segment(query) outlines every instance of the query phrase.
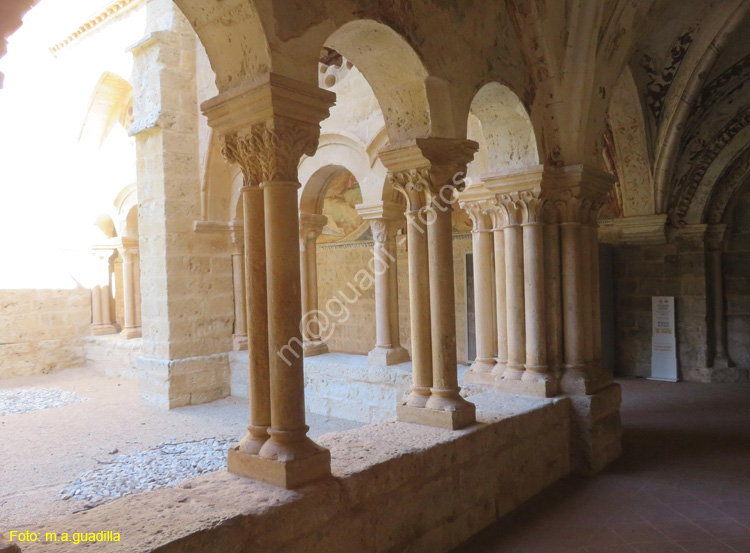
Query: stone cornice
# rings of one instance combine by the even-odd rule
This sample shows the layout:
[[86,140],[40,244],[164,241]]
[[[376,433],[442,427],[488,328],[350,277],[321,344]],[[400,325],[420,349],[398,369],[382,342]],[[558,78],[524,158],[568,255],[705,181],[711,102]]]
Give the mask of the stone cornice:
[[481,179],[486,189],[492,194],[515,192],[522,190],[532,189],[540,186],[543,178],[543,166],[539,165],[520,170],[487,174],[482,176]]
[[599,227],[598,232],[600,241],[607,243],[637,245],[666,244],[666,238],[665,226],[667,221],[666,214],[654,215],[598,220]]
[[90,16],[65,38],[59,42],[49,47],[51,53],[55,54],[72,43],[78,40],[84,35],[112,18],[123,14],[130,9],[143,2],[143,0],[114,0],[97,12]]
[[404,218],[405,207],[403,203],[383,201],[377,204],[359,204],[355,206],[357,212],[363,220],[381,219],[394,220],[400,220]]

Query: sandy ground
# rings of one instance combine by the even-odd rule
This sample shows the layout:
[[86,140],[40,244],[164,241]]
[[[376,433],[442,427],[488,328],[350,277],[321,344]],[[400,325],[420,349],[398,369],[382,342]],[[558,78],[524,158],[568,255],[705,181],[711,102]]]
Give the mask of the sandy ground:
[[[110,458],[109,452],[118,449],[120,454],[128,454],[175,438],[176,442],[214,437],[239,437],[244,435],[249,416],[247,400],[231,397],[207,404],[162,411],[138,404],[137,381],[107,378],[85,369],[73,369],[50,375],[0,380],[0,389],[53,387],[73,391],[90,400],[19,415],[0,416],[0,535],[12,529],[69,514],[82,509],[83,502],[72,500],[62,501],[57,492],[81,473],[96,467],[99,461]],[[328,432],[358,427],[361,423],[308,414],[309,435],[314,438]]]

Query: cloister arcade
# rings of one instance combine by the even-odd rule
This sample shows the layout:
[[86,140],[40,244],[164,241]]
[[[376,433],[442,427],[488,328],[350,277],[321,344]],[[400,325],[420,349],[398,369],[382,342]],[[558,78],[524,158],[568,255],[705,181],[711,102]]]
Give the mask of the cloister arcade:
[[[0,378],[42,374],[81,365],[110,377],[137,380],[140,403],[164,411],[233,397],[248,398],[248,432],[228,450],[226,472],[205,477],[176,508],[183,518],[152,543],[141,538],[133,551],[225,550],[332,551],[448,551],[569,473],[596,474],[622,452],[620,376],[651,376],[652,296],[677,298],[674,355],[680,378],[695,382],[746,382],[750,364],[747,255],[748,170],[746,124],[747,41],[737,35],[748,15],[746,2],[573,2],[362,2],[354,0],[285,3],[257,0],[115,0],[48,49],[65,68],[77,59],[88,68],[70,79],[89,96],[74,147],[90,201],[88,242],[76,245],[89,256],[89,277],[71,273],[91,324],[67,321],[68,334],[53,337],[67,353],[64,362],[32,357],[43,340],[13,338],[8,318]],[[356,421],[368,426],[312,440],[306,419],[311,413]],[[128,522],[142,531],[164,496],[157,491],[111,503],[147,513]],[[100,523],[114,512],[96,508],[86,524]],[[209,510],[203,519],[190,502]],[[284,518],[284,534],[272,518]]]

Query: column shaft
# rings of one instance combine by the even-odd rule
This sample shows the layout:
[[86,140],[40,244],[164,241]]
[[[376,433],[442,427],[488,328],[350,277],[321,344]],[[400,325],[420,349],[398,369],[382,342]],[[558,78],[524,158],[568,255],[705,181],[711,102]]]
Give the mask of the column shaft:
[[503,378],[516,380],[522,377],[526,362],[525,353],[524,274],[523,244],[522,227],[517,224],[504,227],[506,274],[506,301],[507,323],[508,357],[507,369],[503,374]]
[[92,319],[92,323],[94,327],[98,326],[102,324],[102,317],[101,302],[102,294],[100,285],[95,285],[91,290]]
[[710,251],[709,258],[711,267],[712,293],[715,351],[713,364],[714,368],[727,368],[731,365],[726,346],[727,341],[726,330],[726,321],[724,307],[723,275],[722,268],[722,256],[720,248]]
[[546,331],[547,342],[547,361],[550,371],[559,377],[562,364],[562,296],[560,266],[560,238],[559,227],[556,223],[545,225],[544,234],[545,264],[544,268],[545,274]]
[[430,281],[427,228],[424,222],[420,219],[418,211],[408,211],[406,215],[407,219],[410,319],[412,368],[413,378],[412,391],[406,403],[413,407],[424,407],[430,396],[430,390],[433,384],[431,320],[430,303]]
[[385,253],[385,242],[377,241],[374,242],[375,270],[375,305],[376,327],[376,347],[386,349],[390,349],[394,347],[391,332],[391,322],[390,318],[391,302],[390,298],[391,286],[390,278],[389,261],[388,257]]
[[492,372],[501,375],[507,368],[508,361],[507,308],[506,295],[507,297],[506,284],[506,263],[505,240],[503,228],[494,228],[495,276],[496,304],[497,334],[497,363]]
[[589,231],[591,268],[591,280],[592,318],[592,359],[596,366],[602,367],[602,345],[601,319],[600,278],[599,253],[598,226],[595,224],[588,226]]
[[235,319],[234,334],[233,338],[234,342],[234,349],[241,350],[247,349],[247,302],[245,296],[245,280],[244,267],[245,261],[243,253],[234,253],[232,256],[233,280],[234,290],[234,309]]
[[544,266],[544,223],[525,223],[522,228],[523,238],[524,262],[523,270],[525,286],[524,294],[525,304],[525,344],[526,370],[523,377],[526,380],[547,379],[546,326]]
[[580,272],[582,293],[581,295],[583,315],[582,320],[583,325],[581,328],[583,335],[583,355],[584,363],[592,365],[594,361],[593,352],[593,272],[590,228],[588,224],[582,223],[580,226],[580,244],[581,266]]
[[242,191],[244,226],[245,295],[247,320],[246,329],[248,337],[250,423],[248,427],[249,434],[240,442],[240,450],[245,453],[257,454],[268,437],[267,431],[271,423],[268,329],[265,220],[264,215],[264,193],[258,186],[243,186]]
[[564,341],[564,360],[566,367],[566,371],[578,371],[583,372],[585,368],[585,353],[583,287],[582,272],[583,274],[580,234],[581,223],[573,222],[561,223],[562,294],[563,299]]
[[476,230],[472,233],[473,251],[474,293],[476,352],[476,358],[470,370],[478,372],[491,372],[495,365],[494,352],[494,335],[492,292],[492,281],[491,260],[492,250],[489,230]]

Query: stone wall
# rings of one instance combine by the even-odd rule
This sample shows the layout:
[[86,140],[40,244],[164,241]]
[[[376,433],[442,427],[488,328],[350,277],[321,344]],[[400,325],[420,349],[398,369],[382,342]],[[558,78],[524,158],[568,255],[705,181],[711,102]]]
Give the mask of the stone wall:
[[[179,486],[128,496],[88,511],[35,526],[33,532],[95,531],[110,527],[114,520],[123,542],[102,543],[102,551],[152,552],[223,551],[306,553],[447,552],[570,472],[571,407],[569,398],[541,399],[494,393],[473,396],[481,423],[458,432],[392,421],[322,436],[318,442],[331,451],[333,477],[291,492],[220,471]],[[54,551],[75,551],[81,546],[57,544]],[[29,544],[28,553],[45,550],[41,542]],[[152,514],[163,510],[161,518]]]
[[[368,263],[373,257],[373,243],[369,241],[342,244],[318,245],[317,254],[319,310],[326,314],[333,325],[327,343],[330,351],[366,355],[376,344],[374,287],[364,290],[357,288],[354,278],[358,271],[368,268]],[[471,250],[471,237],[463,234],[454,234],[454,265],[457,337],[457,354],[459,363],[466,363],[466,318],[465,253]],[[410,351],[409,283],[408,260],[405,242],[398,247],[397,264],[399,287],[399,317],[401,345]]]
[[725,287],[728,343],[728,351],[730,357],[738,367],[750,368],[750,189],[737,198],[730,230],[730,238],[723,259],[723,266],[725,278]]
[[51,373],[68,368],[84,366],[85,362],[84,337],[90,333],[91,321],[90,290],[81,288],[56,290],[36,289],[0,290],[0,378]]
[[137,365],[137,359],[141,352],[142,338],[136,338],[127,340],[121,338],[116,334],[111,335],[90,336],[85,339],[85,357],[86,367],[108,377],[118,377],[128,379],[134,379],[138,378]]
[[652,325],[651,296],[675,296],[678,365],[683,379],[704,381],[709,361],[707,319],[706,260],[702,233],[678,235],[671,244],[630,246],[620,245],[615,247],[615,297],[617,363],[615,372],[620,375],[647,377],[651,375],[651,341]]

